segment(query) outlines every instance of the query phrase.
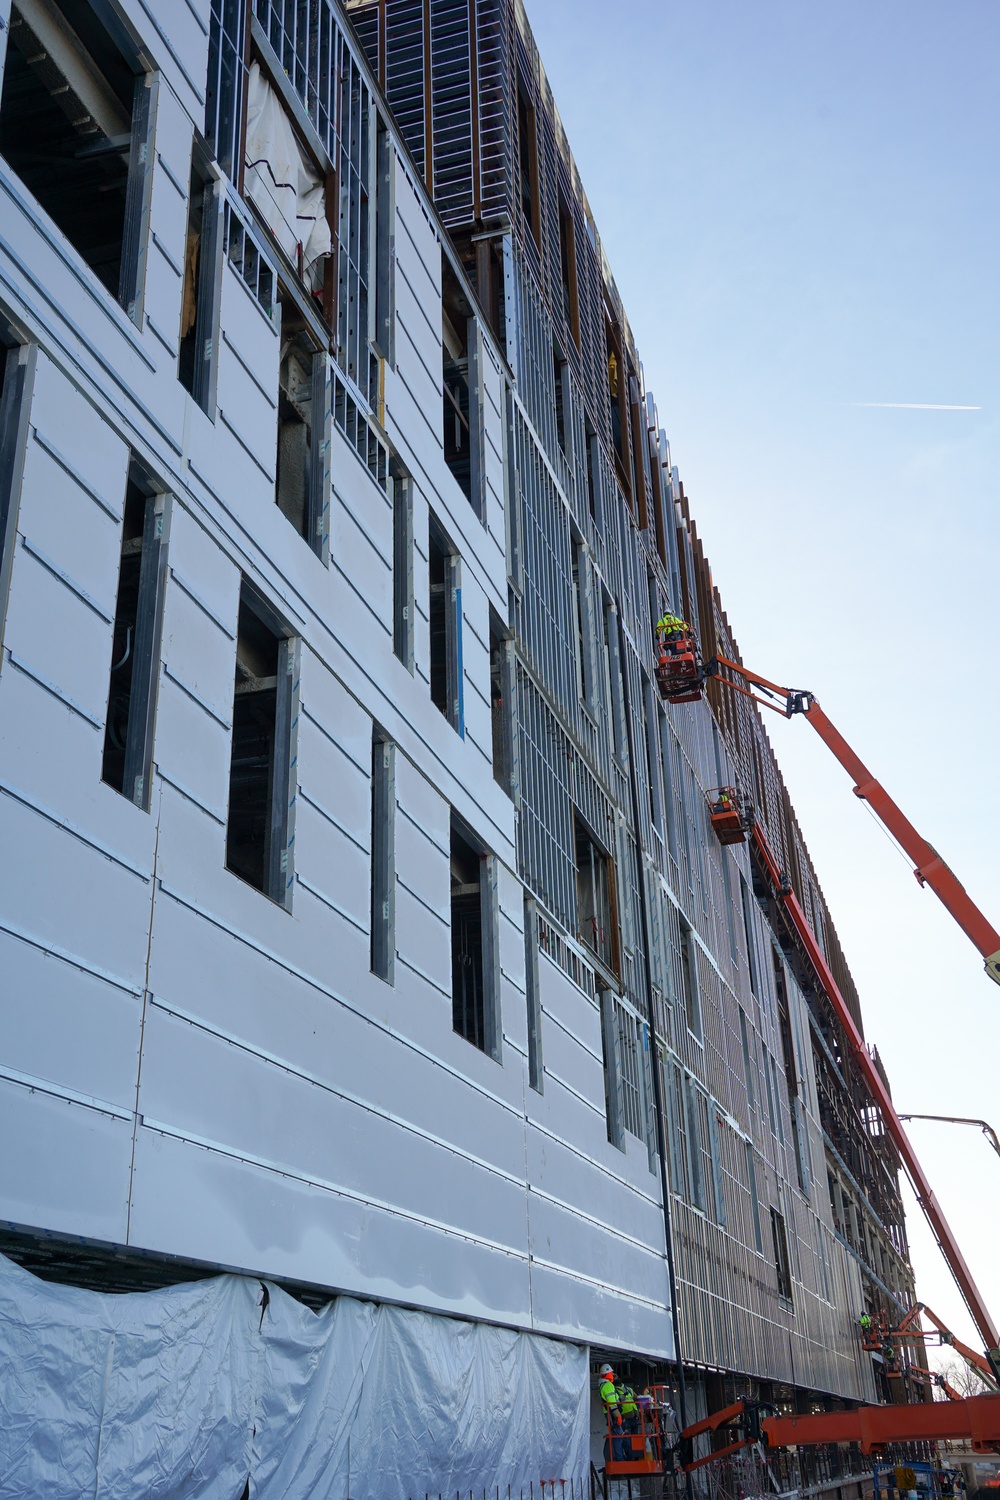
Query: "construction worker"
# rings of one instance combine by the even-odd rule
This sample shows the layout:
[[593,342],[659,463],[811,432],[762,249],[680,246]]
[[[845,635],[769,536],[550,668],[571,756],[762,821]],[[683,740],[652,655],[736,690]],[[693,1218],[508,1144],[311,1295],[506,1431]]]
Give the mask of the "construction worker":
[[609,1454],[609,1440],[605,1438],[604,1449],[605,1460],[611,1457],[614,1462],[625,1462],[623,1423],[613,1369],[609,1364],[603,1364],[599,1373],[600,1382],[599,1393],[607,1415],[611,1437],[611,1450]]
[[861,1315],[859,1321],[863,1340],[867,1340],[871,1334],[873,1325],[872,1320],[869,1314],[866,1312]]
[[727,792],[724,788],[719,791],[718,797],[713,806],[712,811],[716,813],[725,813],[732,810],[732,803]]
[[[634,1389],[624,1381],[616,1381],[616,1393],[622,1418],[622,1427],[625,1434],[638,1434],[640,1430],[639,1408]],[[634,1456],[634,1449],[632,1444],[626,1440],[625,1445],[626,1451],[626,1458]]]
[[679,648],[679,644],[691,634],[691,628],[686,619],[667,610],[666,615],[657,621],[657,641],[662,655],[664,651],[672,651],[675,656]]

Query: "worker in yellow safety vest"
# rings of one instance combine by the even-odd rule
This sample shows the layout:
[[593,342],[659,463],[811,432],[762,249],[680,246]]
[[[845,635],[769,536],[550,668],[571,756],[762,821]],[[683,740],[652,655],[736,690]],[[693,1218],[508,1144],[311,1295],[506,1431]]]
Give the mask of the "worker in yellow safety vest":
[[657,622],[656,631],[662,649],[669,643],[679,641],[690,633],[690,625],[679,616],[669,611]]
[[640,1431],[639,1410],[634,1390],[631,1386],[623,1382],[616,1382],[616,1393],[622,1418],[623,1431],[627,1434],[636,1434]]
[[599,1393],[608,1418],[611,1437],[611,1450],[609,1454],[609,1441],[605,1438],[604,1449],[605,1460],[611,1457],[615,1463],[625,1461],[622,1417],[613,1368],[608,1364],[603,1364],[599,1374]]

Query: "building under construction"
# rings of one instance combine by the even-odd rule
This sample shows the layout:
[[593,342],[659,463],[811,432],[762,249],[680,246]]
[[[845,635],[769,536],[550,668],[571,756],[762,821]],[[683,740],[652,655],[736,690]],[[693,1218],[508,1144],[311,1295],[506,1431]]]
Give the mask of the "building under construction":
[[[6,858],[0,907],[0,1106],[8,1148],[0,1161],[4,1312],[16,1334],[17,1432],[64,1423],[68,1495],[127,1450],[151,1493],[390,1496],[589,1478],[601,1465],[606,1424],[594,1377],[608,1361],[637,1388],[666,1383],[689,1421],[743,1393],[800,1412],[905,1396],[906,1372],[861,1349],[858,1316],[880,1310],[893,1322],[915,1302],[894,1151],[833,1011],[753,841],[721,842],[711,816],[724,787],[756,818],[860,1027],[861,1007],[758,711],[718,679],[681,703],[658,691],[656,621],[672,611],[691,624],[704,658],[740,659],[521,4],[502,0],[260,0],[13,0],[0,95],[0,325],[6,347],[0,414],[0,813]],[[834,1451],[793,1479],[852,1496],[863,1466]],[[125,1367],[171,1390],[148,1429],[126,1393]],[[46,1460],[21,1442],[3,1457],[23,1492],[42,1491]],[[218,1488],[175,1489],[193,1454]]]

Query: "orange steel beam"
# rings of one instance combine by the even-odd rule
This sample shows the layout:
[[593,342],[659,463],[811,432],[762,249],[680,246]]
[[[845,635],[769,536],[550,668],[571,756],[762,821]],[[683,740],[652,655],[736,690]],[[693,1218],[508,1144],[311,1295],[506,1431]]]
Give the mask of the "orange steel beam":
[[803,910],[777,862],[759,822],[755,821],[752,835],[773,885],[776,899],[783,902],[819,980],[843,1028],[848,1046],[878,1108],[930,1226],[987,1348],[992,1349],[998,1345],[997,1331],[956,1240],[895,1111],[892,1099],[875,1065],[815,937]]
[[[936,851],[917,831],[883,787],[874,777],[830,720],[811,693],[786,689],[724,657],[717,657],[714,663],[738,674],[772,695],[785,698],[785,716],[801,712],[855,782],[854,794],[867,803],[914,863],[914,873],[920,884],[931,888],[983,957],[987,974],[1000,984],[1000,935],[968,895],[961,883]],[[756,698],[739,684],[720,676],[730,687]],[[765,706],[774,709],[776,704],[757,698]]]
[[764,1418],[761,1425],[767,1447],[805,1446],[841,1442],[858,1442],[864,1454],[890,1443],[912,1441],[969,1440],[975,1450],[996,1449],[1000,1444],[1000,1396],[988,1395],[953,1401],[907,1405],[863,1406],[851,1411]]

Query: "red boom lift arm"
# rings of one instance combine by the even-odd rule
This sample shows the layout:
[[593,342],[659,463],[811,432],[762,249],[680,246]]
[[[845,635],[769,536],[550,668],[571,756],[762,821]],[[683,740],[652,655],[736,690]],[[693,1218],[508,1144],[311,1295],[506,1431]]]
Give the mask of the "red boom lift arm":
[[[786,689],[725,658],[717,656],[706,668],[706,673],[767,707],[787,715],[802,712],[855,780],[854,793],[868,802],[915,863],[917,879],[930,885],[985,957],[987,973],[1000,983],[1000,935],[991,926],[935,851],[924,841],[826,717],[811,693]],[[772,851],[759,821],[754,821],[752,836],[779,901],[783,902],[822,987],[843,1028],[847,1044],[875,1102],[926,1217],[988,1351],[995,1351],[1000,1340],[995,1326],[960,1249],[903,1128],[892,1101],[801,906]],[[772,696],[784,698],[784,709],[721,673],[722,668],[742,676]]]
[[[914,873],[920,884],[931,888],[983,957],[987,974],[1000,984],[1000,935],[968,895],[964,888],[936,851],[917,831],[878,781],[874,778],[827,716],[811,693],[782,687],[721,656],[706,666],[706,675],[713,676],[759,703],[788,717],[801,712],[855,782],[854,794],[869,804],[880,820],[914,863]],[[784,708],[721,674],[720,667],[736,673],[768,693],[784,699]]]
[[864,1454],[896,1442],[968,1440],[975,1451],[1000,1451],[1000,1395],[988,1395],[928,1404],[864,1406],[848,1411],[782,1416],[763,1416],[754,1404],[743,1400],[690,1426],[680,1434],[682,1445],[700,1434],[729,1427],[739,1435],[736,1441],[699,1458],[682,1459],[682,1466],[687,1472],[758,1440],[771,1449],[834,1443],[858,1443]]

